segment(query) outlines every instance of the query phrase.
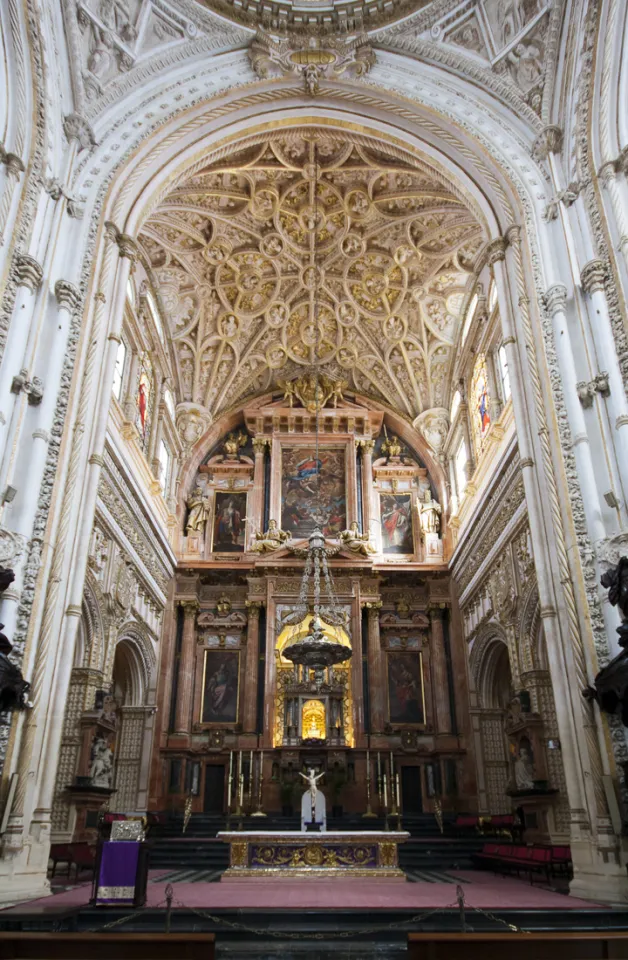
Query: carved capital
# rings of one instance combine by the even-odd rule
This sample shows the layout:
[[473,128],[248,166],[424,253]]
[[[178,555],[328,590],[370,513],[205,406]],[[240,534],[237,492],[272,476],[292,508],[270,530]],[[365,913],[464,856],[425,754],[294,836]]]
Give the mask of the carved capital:
[[548,125],[543,129],[534,142],[532,152],[534,159],[539,160],[545,160],[550,153],[558,154],[562,151],[563,137],[563,129],[556,125]]
[[562,284],[554,284],[548,289],[543,298],[545,307],[551,317],[560,312],[564,313],[566,309],[567,297],[567,288]]
[[43,268],[34,258],[27,255],[20,255],[15,258],[14,265],[15,272],[18,285],[25,286],[34,293],[40,287],[43,277]]
[[263,601],[256,600],[254,601],[246,600],[245,603],[246,609],[247,607],[249,621],[259,619],[261,609],[264,606]]
[[24,172],[25,166],[23,162],[19,156],[5,150],[3,145],[0,142],[0,162],[6,165],[8,174],[16,179],[18,178],[20,173]]
[[373,450],[375,446],[375,441],[372,439],[357,439],[355,442],[356,450],[361,451],[362,455],[372,455]]
[[197,599],[189,598],[183,598],[178,600],[178,604],[184,611],[185,618],[194,618],[199,609],[200,605]]
[[77,114],[70,114],[65,117],[63,123],[64,134],[70,143],[75,139],[79,145],[79,151],[96,145],[96,141],[91,127],[86,119]]
[[581,190],[582,186],[579,182],[575,181],[568,185],[566,189],[557,195],[557,199],[562,202],[566,207],[570,207],[577,199]]
[[594,259],[586,264],[581,271],[581,284],[585,293],[592,294],[599,291],[604,291],[605,282],[607,273],[605,263],[600,259]]
[[622,173],[626,176],[628,176],[628,143],[622,150],[617,158],[615,164],[617,171]]
[[80,301],[80,297],[79,292],[76,286],[70,282],[62,280],[58,280],[55,284],[54,290],[57,303],[59,308],[68,310],[70,312],[75,311],[79,305]]
[[252,440],[252,444],[254,449],[255,454],[263,456],[267,448],[270,451],[272,444],[272,439],[269,437],[257,437]]
[[41,401],[43,397],[43,385],[41,379],[35,376],[29,379],[27,369],[22,369],[19,374],[13,377],[11,388],[12,393],[18,394],[23,391],[27,394],[28,403],[34,406],[38,405]]
[[118,245],[119,257],[125,257],[130,260],[133,265],[138,257],[138,249],[137,244],[134,238],[126,234],[122,233],[112,221],[107,221],[105,224],[106,235]]
[[491,266],[498,262],[505,260],[505,252],[509,243],[505,237],[498,237],[488,242],[486,249],[486,261],[489,266]]

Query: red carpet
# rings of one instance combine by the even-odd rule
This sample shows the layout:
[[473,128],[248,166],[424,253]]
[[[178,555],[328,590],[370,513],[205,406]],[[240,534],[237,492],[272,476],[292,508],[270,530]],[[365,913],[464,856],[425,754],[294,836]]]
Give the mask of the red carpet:
[[[258,909],[401,909],[418,910],[455,905],[455,885],[444,883],[390,883],[373,880],[308,880],[301,882],[272,882],[260,879],[235,883],[173,883],[175,907],[195,907],[209,910],[223,908]],[[453,874],[467,881],[463,887],[467,906],[488,909],[590,909],[601,905],[549,891],[522,881],[481,872],[459,871]],[[86,883],[47,898],[29,902],[29,907],[47,912],[88,904],[92,884]],[[148,885],[147,906],[158,906],[165,902],[165,883],[158,879],[164,871],[151,871],[152,882]],[[3,912],[24,912],[22,905],[9,908]]]

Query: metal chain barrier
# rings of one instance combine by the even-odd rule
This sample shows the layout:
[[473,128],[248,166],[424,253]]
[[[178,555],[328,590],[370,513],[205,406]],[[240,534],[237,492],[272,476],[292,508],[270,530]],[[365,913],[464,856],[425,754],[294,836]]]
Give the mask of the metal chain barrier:
[[[181,901],[174,899],[174,891],[172,885],[168,884],[165,891],[167,897],[149,909],[154,910],[166,905],[166,933],[170,933],[171,912],[173,904],[217,925],[263,937],[290,940],[310,940],[347,939],[379,933],[385,931],[404,930],[409,924],[419,924],[432,917],[449,909],[459,908],[462,932],[467,932],[468,928],[466,923],[465,910],[470,910],[506,927],[512,932],[523,933],[530,932],[497,917],[489,911],[479,907],[466,906],[464,892],[459,884],[456,888],[456,900],[449,904],[413,916],[407,919],[355,930],[331,932],[314,932],[302,933],[286,931],[278,931],[251,927],[245,924],[212,914],[202,909],[189,906]],[[96,928],[90,928],[89,932],[103,932],[115,929],[139,915],[135,912]]]

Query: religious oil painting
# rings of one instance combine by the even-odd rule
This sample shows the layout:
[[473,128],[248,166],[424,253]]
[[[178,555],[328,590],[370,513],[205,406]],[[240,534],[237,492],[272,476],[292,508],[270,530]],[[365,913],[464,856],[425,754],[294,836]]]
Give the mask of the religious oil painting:
[[388,670],[388,689],[389,719],[390,723],[421,725],[425,723],[422,665],[422,658],[420,652],[405,652],[389,652],[387,664]]
[[380,498],[381,524],[383,552],[387,554],[393,554],[410,555],[414,554],[414,546],[412,522],[412,498],[410,494],[382,494]]
[[297,446],[282,449],[282,528],[291,533],[293,538],[306,538],[318,527],[326,537],[335,538],[346,526],[345,447],[323,447],[318,449],[318,456],[315,446]]
[[214,552],[239,553],[244,551],[245,539],[245,529],[247,502],[247,493],[216,492],[212,550]]
[[238,713],[239,652],[235,651],[213,650],[207,650],[205,656],[203,683],[203,695],[201,717],[203,723],[236,723]]

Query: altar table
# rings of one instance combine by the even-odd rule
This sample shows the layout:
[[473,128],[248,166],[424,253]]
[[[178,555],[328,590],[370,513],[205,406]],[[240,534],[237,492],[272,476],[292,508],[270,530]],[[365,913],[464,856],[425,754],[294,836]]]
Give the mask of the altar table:
[[375,879],[405,880],[405,875],[398,865],[398,844],[404,842],[410,835],[404,831],[377,832],[373,831],[339,831],[320,833],[293,831],[235,831],[218,833],[217,838],[230,845],[230,865],[221,880],[250,879],[256,877],[285,877],[298,879],[340,877],[346,878],[367,877]]

